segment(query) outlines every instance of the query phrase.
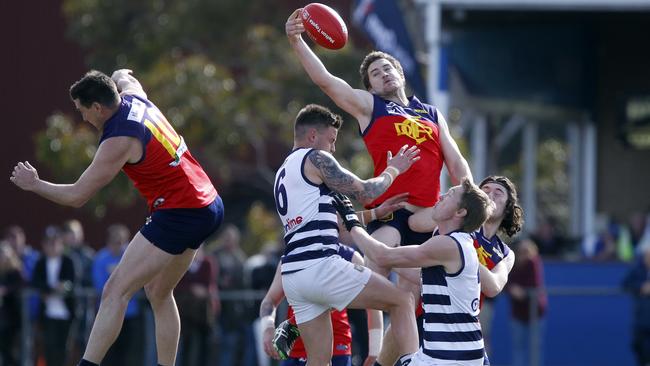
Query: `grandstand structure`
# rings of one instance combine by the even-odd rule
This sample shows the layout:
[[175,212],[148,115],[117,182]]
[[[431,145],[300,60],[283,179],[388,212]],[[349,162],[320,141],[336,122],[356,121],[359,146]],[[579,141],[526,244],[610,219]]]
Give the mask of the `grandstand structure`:
[[644,81],[650,76],[645,66],[650,60],[650,52],[641,44],[650,30],[650,0],[423,0],[418,2],[424,16],[428,71],[427,85],[434,102],[453,119],[458,118],[470,137],[470,158],[474,175],[479,178],[513,162],[503,156],[521,155],[521,196],[527,215],[527,230],[534,230],[540,215],[539,191],[538,146],[546,139],[553,138],[564,142],[569,158],[565,169],[568,181],[564,201],[569,203],[567,211],[558,213],[567,233],[575,237],[585,237],[595,232],[597,213],[623,217],[633,211],[647,211],[650,199],[636,200],[629,192],[637,192],[650,184],[650,169],[637,169],[650,161],[649,105],[650,89]]

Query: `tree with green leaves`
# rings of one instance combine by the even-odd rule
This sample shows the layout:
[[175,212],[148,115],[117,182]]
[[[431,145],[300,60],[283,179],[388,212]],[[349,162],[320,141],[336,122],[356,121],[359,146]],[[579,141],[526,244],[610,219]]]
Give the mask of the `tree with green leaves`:
[[[259,201],[271,204],[273,174],[292,145],[292,122],[298,110],[307,103],[317,103],[336,108],[321,92],[311,84],[291,53],[284,34],[284,22],[290,9],[280,5],[271,7],[262,0],[245,1],[227,0],[218,1],[192,0],[180,2],[154,1],[135,2],[122,0],[103,1],[89,0],[64,0],[64,11],[69,23],[68,35],[85,50],[87,67],[109,73],[118,68],[130,68],[168,119],[193,148],[192,152],[203,165],[227,201],[231,197],[237,201],[239,207],[229,207],[229,219],[241,220],[247,213],[250,202]],[[54,114],[49,119],[47,129],[38,135],[38,158],[54,171],[58,178],[74,177],[92,158],[98,138],[79,122],[80,116]],[[129,205],[136,196],[126,179],[118,179],[86,206],[100,218],[106,210],[107,202],[117,205]],[[349,65],[358,63],[365,51],[356,49],[351,42],[349,46],[337,52],[319,50],[332,70],[350,80],[358,79]],[[346,129],[350,130],[340,142],[339,150],[346,163],[352,162],[354,169],[370,175],[371,171],[367,155],[357,155],[365,150],[353,131],[353,123],[348,123]]]

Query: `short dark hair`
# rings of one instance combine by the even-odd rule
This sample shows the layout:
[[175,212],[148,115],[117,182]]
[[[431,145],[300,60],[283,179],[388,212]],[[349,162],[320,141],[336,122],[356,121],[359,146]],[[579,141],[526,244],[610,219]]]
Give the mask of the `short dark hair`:
[[370,64],[379,59],[385,59],[391,63],[398,71],[400,75],[404,78],[404,72],[400,62],[394,57],[387,53],[380,51],[372,51],[364,58],[360,66],[360,70],[359,70],[362,82],[366,90],[370,90],[370,85],[368,71]]
[[107,107],[113,107],[119,103],[120,98],[117,87],[113,81],[108,75],[96,70],[92,70],[88,72],[79,80],[72,85],[69,93],[72,100],[78,100],[81,105],[88,108],[95,102]]
[[299,111],[296,117],[294,125],[294,132],[296,137],[303,136],[307,129],[313,127],[319,130],[331,127],[338,129],[342,126],[343,121],[341,116],[331,112],[328,108],[315,104],[309,104]]
[[461,185],[463,192],[459,205],[459,209],[466,209],[467,212],[462,224],[461,231],[471,233],[479,229],[487,219],[489,217],[491,202],[490,198],[479,187],[472,183],[469,179],[466,178],[462,180]]
[[504,211],[504,217],[499,227],[499,229],[510,237],[521,231],[524,223],[523,210],[519,203],[516,187],[510,179],[504,176],[491,175],[483,179],[479,185],[479,187],[483,187],[485,184],[492,183],[498,184],[504,187],[507,191],[508,197]]

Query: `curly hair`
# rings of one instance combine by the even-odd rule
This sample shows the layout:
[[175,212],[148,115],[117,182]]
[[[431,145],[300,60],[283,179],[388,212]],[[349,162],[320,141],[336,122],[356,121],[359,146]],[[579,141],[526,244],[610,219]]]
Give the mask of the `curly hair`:
[[521,231],[524,223],[523,210],[519,203],[516,187],[510,179],[504,176],[496,176],[489,176],[482,180],[478,187],[483,187],[485,184],[492,183],[498,184],[502,186],[507,190],[508,198],[503,212],[504,217],[498,229],[502,231],[510,237]]

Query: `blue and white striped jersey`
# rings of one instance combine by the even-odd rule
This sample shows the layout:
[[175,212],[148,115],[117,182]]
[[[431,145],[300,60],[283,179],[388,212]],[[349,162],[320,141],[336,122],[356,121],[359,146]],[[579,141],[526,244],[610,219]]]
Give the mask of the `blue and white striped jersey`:
[[461,268],[457,273],[450,274],[446,272],[443,266],[435,266],[422,269],[422,296],[424,311],[424,332],[422,349],[423,353],[433,359],[432,364],[483,365],[484,347],[482,334],[478,316],[480,311],[479,306],[480,287],[479,276],[479,263],[473,243],[473,239],[468,233],[458,232],[452,232],[449,236],[456,241],[459,249],[462,263]]
[[328,195],[331,191],[325,184],[317,185],[308,180],[304,173],[304,164],[307,157],[314,149],[301,148],[293,151],[286,159],[276,174],[274,189],[276,207],[285,231],[285,248],[280,271],[284,274],[295,272],[308,267],[320,261],[329,256],[337,254],[339,247],[338,227],[336,211],[332,204],[332,198]]

